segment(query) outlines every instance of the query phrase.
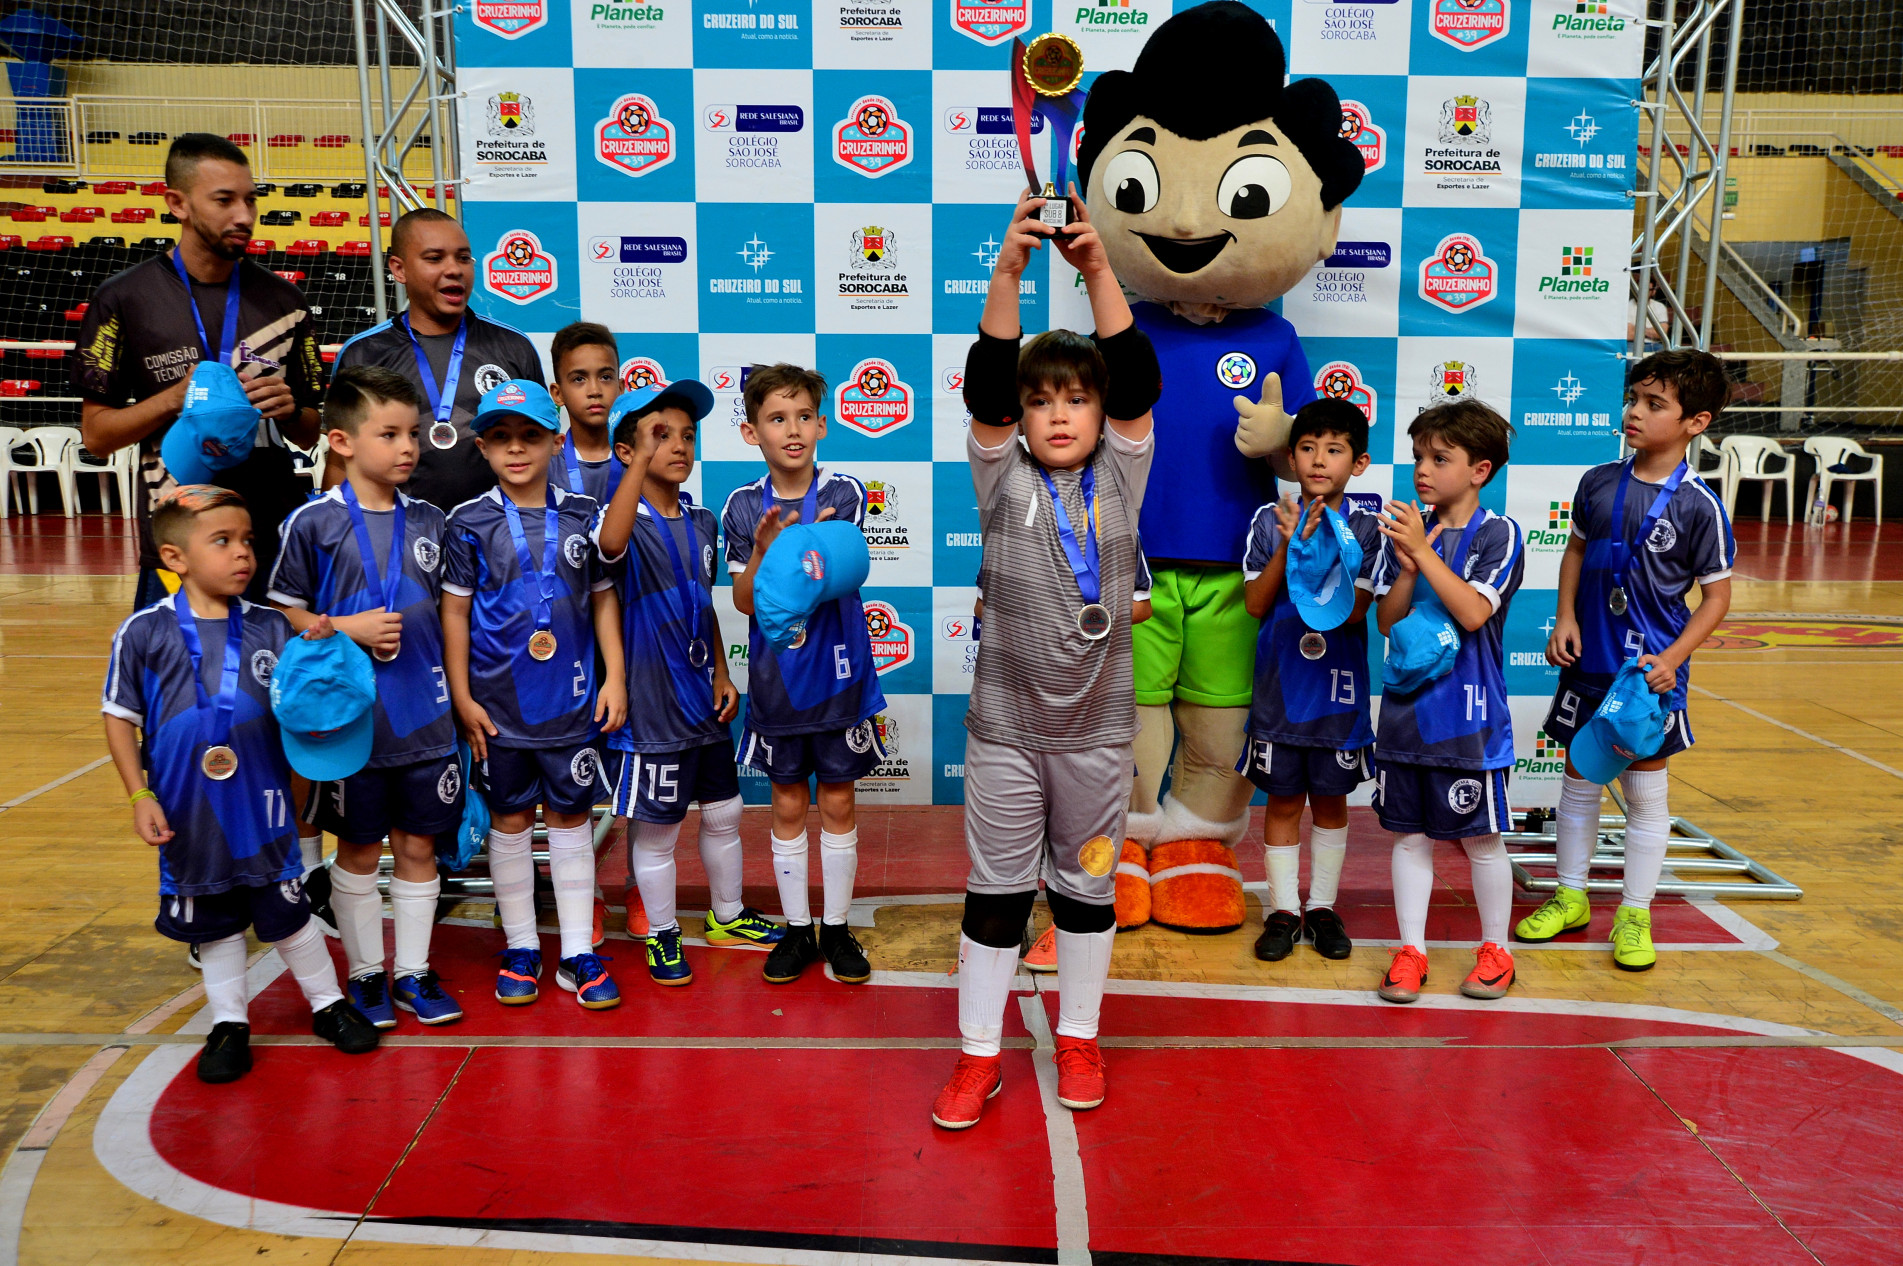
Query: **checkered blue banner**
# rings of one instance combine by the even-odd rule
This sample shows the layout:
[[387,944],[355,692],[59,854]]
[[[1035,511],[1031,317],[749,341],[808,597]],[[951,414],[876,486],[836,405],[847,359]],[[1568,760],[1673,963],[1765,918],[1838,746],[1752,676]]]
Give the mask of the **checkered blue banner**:
[[[833,385],[823,462],[867,481],[873,568],[865,594],[889,710],[881,720],[891,760],[860,788],[869,800],[906,804],[962,802],[965,698],[975,655],[971,615],[981,550],[958,385],[1003,227],[1023,180],[1009,113],[1009,41],[1056,29],[1079,41],[1090,73],[1129,66],[1172,0],[690,0],[471,0],[455,13],[466,225],[483,267],[479,310],[546,343],[559,326],[584,317],[617,330],[629,384],[697,375],[717,393],[690,491],[713,508],[763,468],[738,431],[745,366],[780,358],[818,367]],[[1325,76],[1343,99],[1343,131],[1362,148],[1368,177],[1346,206],[1338,249],[1280,302],[1303,339],[1320,390],[1354,399],[1372,416],[1374,463],[1355,491],[1412,496],[1406,421],[1434,401],[1473,395],[1508,413],[1518,429],[1512,463],[1482,499],[1524,527],[1530,564],[1507,626],[1507,674],[1518,744],[1514,804],[1553,804],[1561,763],[1539,728],[1556,676],[1543,659],[1573,489],[1584,468],[1617,455],[1642,25],[1637,0],[1255,0],[1287,44],[1292,77]],[[1024,279],[1024,327],[1091,329],[1079,278],[1054,257]],[[745,688],[746,621],[720,600],[736,682]],[[1049,171],[1051,135],[1033,134],[1038,170]],[[766,799],[764,778],[745,781],[749,800]]]

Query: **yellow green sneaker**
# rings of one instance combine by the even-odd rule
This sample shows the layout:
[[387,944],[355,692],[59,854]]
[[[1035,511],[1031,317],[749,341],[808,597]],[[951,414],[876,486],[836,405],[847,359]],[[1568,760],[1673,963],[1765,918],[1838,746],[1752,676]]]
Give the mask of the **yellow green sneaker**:
[[1613,946],[1614,965],[1623,970],[1636,972],[1650,970],[1655,964],[1657,956],[1652,940],[1649,910],[1636,907],[1621,905],[1616,912],[1610,939]]
[[1513,935],[1516,940],[1525,943],[1546,943],[1562,934],[1585,928],[1590,920],[1590,909],[1587,892],[1561,885],[1540,907],[1517,923]]

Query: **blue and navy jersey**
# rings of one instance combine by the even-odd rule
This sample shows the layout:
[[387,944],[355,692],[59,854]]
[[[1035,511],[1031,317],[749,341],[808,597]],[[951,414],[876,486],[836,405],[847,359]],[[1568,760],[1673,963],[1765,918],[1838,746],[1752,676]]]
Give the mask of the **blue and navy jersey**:
[[[1320,658],[1310,659],[1301,653],[1302,638],[1311,631],[1295,607],[1285,579],[1259,632],[1248,734],[1283,744],[1356,751],[1375,741],[1370,719],[1367,616],[1320,634],[1326,646]],[[1259,508],[1251,525],[1243,566],[1245,579],[1253,581],[1266,569],[1283,542],[1272,504]],[[1372,592],[1376,563],[1385,540],[1378,528],[1378,516],[1349,506],[1346,522],[1364,551],[1355,588]]]
[[292,630],[281,612],[244,602],[238,693],[227,743],[237,755],[237,771],[222,783],[205,777],[199,764],[207,746],[220,687],[229,628],[227,619],[194,619],[202,651],[201,674],[210,705],[200,716],[190,658],[177,621],[177,605],[188,601],[182,591],[145,608],[124,621],[115,635],[102,696],[102,711],[140,727],[147,779],[176,836],[158,849],[161,895],[197,896],[296,879],[303,873],[290,797],[290,773],[268,695],[272,673]]
[[[582,494],[592,498],[603,508],[608,505],[618,485],[624,468],[616,457],[594,461],[578,457],[577,463]],[[567,459],[566,445],[558,443],[549,471],[549,478],[570,492],[574,492],[574,472]]]
[[[397,605],[404,618],[399,656],[389,663],[372,659],[378,686],[371,768],[395,767],[437,758],[456,750],[456,734],[444,669],[439,611],[446,518],[438,508],[398,492],[406,517]],[[371,590],[349,511],[338,489],[331,489],[295,511],[285,524],[281,548],[270,579],[269,598],[277,603],[335,617],[353,615],[385,606],[383,592]],[[394,511],[362,510],[380,580],[389,560]]]
[[[807,639],[799,646],[776,652],[763,636],[757,618],[750,618],[747,726],[765,736],[838,732],[882,711],[886,704],[871,655],[869,632],[858,591],[817,608],[807,623]],[[770,476],[734,490],[721,515],[729,572],[743,572],[753,555],[753,533],[767,507]],[[816,496],[819,512],[831,507],[835,519],[863,527],[867,499],[863,484],[854,477],[819,471]],[[784,514],[799,514],[804,499],[771,496]]]
[[[1467,528],[1443,530],[1435,546],[1450,568],[1486,597],[1494,612],[1478,630],[1461,632],[1461,645],[1453,670],[1410,696],[1384,692],[1376,739],[1378,756],[1383,761],[1446,768],[1485,770],[1511,767],[1515,758],[1503,666],[1503,631],[1511,599],[1523,580],[1525,557],[1521,530],[1515,520],[1477,508],[1482,519],[1464,559],[1456,556]],[[1393,545],[1385,541],[1373,576],[1376,596],[1387,594],[1402,573]],[[1417,575],[1414,581],[1416,598],[1430,586]]]
[[[449,515],[441,588],[447,593],[472,597],[469,686],[472,698],[485,709],[499,732],[489,741],[503,747],[536,747],[589,741],[594,736],[595,646],[591,592],[612,585],[601,564],[592,538],[599,515],[593,499],[574,496],[551,484],[557,499],[559,544],[555,564],[556,583],[550,628],[556,638],[556,652],[548,661],[537,661],[529,654],[539,597],[536,577],[523,575],[498,488],[461,504]],[[539,572],[545,552],[545,510],[541,507],[518,508],[531,560]]]
[[1243,556],[1252,514],[1257,507],[1275,500],[1275,479],[1266,462],[1243,459],[1235,449],[1236,395],[1258,400],[1267,373],[1279,373],[1285,411],[1291,415],[1316,397],[1308,364],[1293,326],[1279,314],[1263,309],[1231,311],[1221,323],[1199,326],[1147,301],[1133,305],[1134,319],[1154,345],[1167,389],[1154,408],[1157,443],[1154,466],[1171,477],[1155,481],[1145,494],[1140,521],[1143,549],[1159,562],[1194,562],[1230,567]]
[[[1572,504],[1572,531],[1588,543],[1574,611],[1581,628],[1582,652],[1577,663],[1561,669],[1559,686],[1594,699],[1602,696],[1623,662],[1641,651],[1662,652],[1680,635],[1691,615],[1684,596],[1693,586],[1728,578],[1735,558],[1735,540],[1721,501],[1703,481],[1688,473],[1677,488],[1642,545],[1635,539],[1662,486],[1634,479],[1628,484],[1620,524],[1611,522],[1619,485],[1632,464],[1630,460],[1596,466],[1583,475]],[[1625,574],[1627,612],[1615,615],[1609,604],[1621,539],[1631,548]],[[1671,712],[1687,707],[1690,659],[1678,667],[1676,685],[1665,707]]]
[[[721,654],[720,632],[712,601],[718,528],[713,513],[680,493],[682,516],[657,520],[640,505],[626,551],[607,561],[621,601],[630,711],[626,724],[606,737],[610,749],[647,754],[679,751],[729,739],[728,728],[716,717],[713,693],[715,657]],[[697,603],[698,621],[680,589],[663,531],[670,533],[691,581],[702,591]],[[696,668],[689,662],[689,643],[696,636],[706,640],[710,653],[707,664]]]

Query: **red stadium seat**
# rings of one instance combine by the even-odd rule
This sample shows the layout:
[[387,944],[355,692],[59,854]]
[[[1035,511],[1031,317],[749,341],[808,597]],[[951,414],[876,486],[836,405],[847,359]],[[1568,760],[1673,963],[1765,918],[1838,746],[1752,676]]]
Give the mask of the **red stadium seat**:
[[0,250],[20,249],[23,244],[22,236],[15,234],[0,234]]
[[370,253],[370,242],[366,240],[352,240],[340,243],[337,249],[337,255],[351,257],[368,257]]
[[242,147],[252,147],[255,143],[255,134],[244,132],[229,134],[227,138],[235,145]]
[[64,359],[67,354],[67,349],[58,347],[49,348],[29,348],[24,351],[28,359],[57,360]]
[[70,323],[77,323],[83,321],[90,305],[89,301],[80,303],[76,307],[66,310],[63,315],[65,320]]
[[36,207],[23,207],[15,208],[10,217],[16,222],[25,223],[46,221],[47,215],[43,209]]
[[267,139],[267,147],[276,148],[289,148],[303,145],[307,139],[304,134],[274,134]]
[[302,257],[311,256],[319,256],[328,253],[328,247],[325,242],[320,239],[296,239],[285,250],[285,255]]
[[[378,222],[381,227],[389,227],[391,223],[391,212],[383,211],[378,214]],[[369,225],[369,215],[365,213],[357,217],[357,223],[364,228]]]
[[168,188],[164,180],[158,180],[145,183],[139,187],[139,192],[145,196],[162,197]]
[[348,223],[349,217],[347,212],[334,210],[314,213],[309,218],[308,224],[313,227],[333,227],[342,226]]
[[319,148],[343,148],[350,144],[354,138],[346,134],[325,134],[315,138],[313,145]]
[[135,182],[128,180],[115,180],[94,184],[94,190],[97,194],[112,196],[122,196],[133,192],[137,187]]
[[281,270],[273,270],[275,274],[292,283],[301,285],[308,275],[300,270]]
[[59,220],[64,223],[91,223],[104,213],[104,209],[100,207],[72,207],[60,213]]
[[143,207],[127,208],[111,213],[110,222],[117,224],[142,224],[147,222],[152,214],[152,209]]
[[254,255],[261,255],[270,253],[276,250],[276,243],[274,239],[260,239],[254,238],[247,244],[247,254]]
[[41,389],[42,384],[40,380],[26,379],[8,379],[0,381],[0,397],[20,397],[28,395]]
[[44,235],[26,244],[28,250],[46,252],[61,252],[71,249],[75,240],[71,235]]

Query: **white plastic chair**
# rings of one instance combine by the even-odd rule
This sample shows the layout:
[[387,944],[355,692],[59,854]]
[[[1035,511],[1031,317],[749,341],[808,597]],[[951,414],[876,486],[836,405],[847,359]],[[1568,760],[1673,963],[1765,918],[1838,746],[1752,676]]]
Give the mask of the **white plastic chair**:
[[[58,481],[66,517],[76,514],[76,485],[71,450],[79,445],[80,433],[75,427],[43,426],[20,431],[20,440],[10,450],[9,477],[16,474],[25,475],[29,513],[38,515],[38,473],[53,473]],[[22,462],[17,449],[31,449],[34,455],[30,461]]]
[[[1857,484],[1867,482],[1872,485],[1875,504],[1875,522],[1879,527],[1882,522],[1882,486],[1883,456],[1866,451],[1855,441],[1843,437],[1817,436],[1806,440],[1802,449],[1816,460],[1817,469],[1811,480],[1807,502],[1828,504],[1833,482],[1844,483],[1843,523],[1850,524]],[[1868,471],[1852,474],[1832,472],[1829,467],[1845,463],[1852,456],[1868,459],[1872,464]]]
[[100,480],[101,506],[103,513],[110,514],[113,506],[106,490],[116,486],[121,517],[128,519],[134,518],[131,490],[133,469],[132,458],[137,445],[126,445],[104,458],[97,457],[84,448],[83,441],[70,450],[75,476],[96,475]]
[[1769,522],[1773,488],[1781,483],[1785,493],[1787,525],[1794,523],[1794,496],[1795,460],[1777,441],[1762,436],[1727,436],[1721,443],[1721,450],[1730,454],[1733,472],[1726,502],[1727,515],[1734,518],[1737,493],[1742,482],[1752,481],[1764,484],[1761,521]]
[[[1715,483],[1722,503],[1731,505],[1734,465],[1730,453],[1719,447],[1707,433],[1692,438],[1686,459],[1695,478],[1710,483]],[[1707,465],[1707,459],[1715,461],[1716,465]]]
[[0,425],[0,520],[10,517],[13,488],[12,463],[13,452],[15,448],[24,444],[24,435],[20,428]]

